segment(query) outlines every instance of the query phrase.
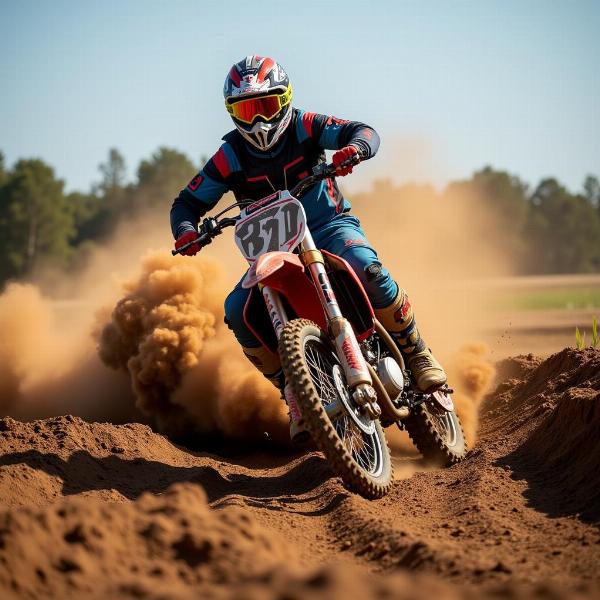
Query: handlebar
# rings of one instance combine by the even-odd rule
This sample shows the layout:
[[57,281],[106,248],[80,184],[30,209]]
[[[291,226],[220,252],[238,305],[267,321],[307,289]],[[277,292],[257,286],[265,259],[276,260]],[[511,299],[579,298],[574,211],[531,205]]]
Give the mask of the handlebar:
[[198,232],[199,233],[198,237],[183,245],[178,248],[171,251],[172,256],[180,254],[192,246],[197,245],[202,248],[210,244],[213,238],[221,234],[223,229],[236,224],[237,220],[236,218],[224,218],[219,221],[215,218],[210,217],[203,220]]
[[[213,238],[221,234],[224,228],[235,225],[237,221],[237,217],[224,218],[220,220],[214,217],[208,217],[203,220],[198,231],[198,237],[183,245],[178,248],[171,251],[172,255],[182,254],[185,250],[197,244],[201,248],[210,244]],[[330,178],[335,178],[337,169],[342,167],[353,166],[359,163],[362,157],[358,154],[351,157],[336,167],[332,164],[323,163],[316,165],[313,169],[313,173],[299,182],[290,192],[291,196],[298,197],[304,194],[306,190],[319,181]],[[253,202],[238,202],[230,207],[238,206],[242,207]]]

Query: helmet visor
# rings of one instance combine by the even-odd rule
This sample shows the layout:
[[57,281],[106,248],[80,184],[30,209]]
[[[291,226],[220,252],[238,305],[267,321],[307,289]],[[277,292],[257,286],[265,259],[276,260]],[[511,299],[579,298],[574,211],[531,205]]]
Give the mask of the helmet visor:
[[284,107],[288,104],[291,99],[291,88],[288,88],[287,92],[256,97],[235,101],[232,103],[227,102],[226,105],[228,111],[232,117],[239,121],[250,125],[258,117],[265,121],[269,121],[276,117]]

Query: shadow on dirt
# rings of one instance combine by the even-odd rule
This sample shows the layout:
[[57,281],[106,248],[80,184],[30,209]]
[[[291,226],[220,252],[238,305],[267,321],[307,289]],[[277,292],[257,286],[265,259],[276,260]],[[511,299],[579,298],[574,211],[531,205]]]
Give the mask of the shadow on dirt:
[[63,482],[63,495],[71,495],[89,491],[116,490],[132,501],[145,492],[160,493],[176,482],[195,482],[202,485],[211,504],[231,495],[236,495],[253,499],[279,499],[291,501],[288,495],[292,489],[295,496],[313,491],[331,477],[331,471],[323,458],[312,454],[299,458],[289,470],[273,476],[266,476],[260,472],[256,474],[223,474],[211,466],[178,467],[139,458],[129,460],[114,455],[95,457],[84,451],[75,451],[66,460],[55,454],[31,450],[0,456],[0,466],[24,464],[32,468],[60,478]]
[[[521,447],[513,452],[496,460],[493,465],[510,469],[512,480],[526,482],[528,488],[522,493],[527,502],[528,506],[553,518],[573,516],[584,522],[600,526],[600,490],[594,485],[587,485],[573,486],[570,481],[572,474],[542,463],[535,457],[528,453],[526,448]],[[572,464],[572,470],[577,471],[577,464]]]

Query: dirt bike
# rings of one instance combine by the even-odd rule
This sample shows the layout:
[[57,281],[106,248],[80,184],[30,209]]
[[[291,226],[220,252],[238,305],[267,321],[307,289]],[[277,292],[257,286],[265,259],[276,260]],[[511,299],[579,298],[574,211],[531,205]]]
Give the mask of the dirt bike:
[[[452,389],[446,386],[428,395],[417,390],[395,341],[377,320],[364,288],[350,265],[342,258],[316,247],[309,229],[304,208],[299,199],[313,184],[336,175],[335,166],[322,163],[292,189],[280,191],[257,201],[242,200],[203,220],[197,238],[171,253],[181,253],[194,244],[206,246],[227,227],[235,226],[235,242],[250,266],[242,285],[252,291],[243,314],[248,327],[267,348],[279,354],[286,382],[290,384],[306,429],[335,472],[349,488],[368,498],[378,498],[388,493],[393,481],[393,466],[383,428],[396,424],[407,432],[426,460],[442,465],[458,462],[467,454],[464,435],[451,398]],[[234,208],[241,209],[236,217],[218,218]]]

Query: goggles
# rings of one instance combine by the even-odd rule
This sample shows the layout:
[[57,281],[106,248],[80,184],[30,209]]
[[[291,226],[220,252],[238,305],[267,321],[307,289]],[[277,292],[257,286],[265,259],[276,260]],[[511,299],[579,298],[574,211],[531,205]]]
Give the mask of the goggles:
[[258,117],[265,121],[269,121],[276,117],[284,107],[291,102],[292,94],[292,89],[290,85],[284,93],[261,96],[238,100],[227,100],[225,104],[228,112],[232,117],[241,122],[250,125]]

